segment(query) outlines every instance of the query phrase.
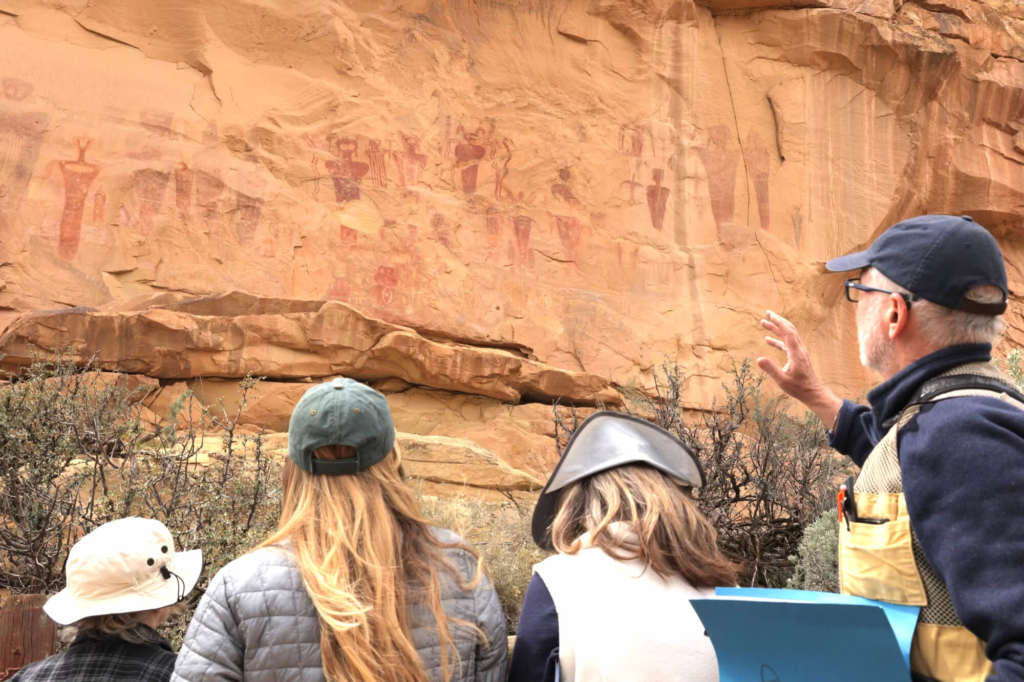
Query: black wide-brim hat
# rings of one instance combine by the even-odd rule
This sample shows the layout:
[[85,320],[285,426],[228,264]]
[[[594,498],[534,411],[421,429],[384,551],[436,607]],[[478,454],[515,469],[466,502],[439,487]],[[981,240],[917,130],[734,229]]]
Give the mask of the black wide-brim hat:
[[681,441],[669,432],[640,418],[619,412],[599,411],[587,418],[573,433],[551,475],[540,495],[532,519],[532,535],[536,544],[543,549],[552,550],[550,528],[558,509],[560,492],[571,484],[604,471],[628,464],[641,463],[649,465],[693,488],[699,488],[705,484],[704,472],[692,451]]

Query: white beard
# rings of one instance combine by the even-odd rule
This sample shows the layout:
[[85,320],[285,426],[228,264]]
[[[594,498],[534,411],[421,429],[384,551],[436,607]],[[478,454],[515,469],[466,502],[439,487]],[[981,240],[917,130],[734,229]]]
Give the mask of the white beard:
[[[894,353],[893,345],[886,335],[884,323],[879,322],[874,324],[858,324],[858,339],[860,354],[860,361],[863,366],[886,377],[886,371],[892,364]],[[878,320],[879,311],[872,309],[864,318]]]

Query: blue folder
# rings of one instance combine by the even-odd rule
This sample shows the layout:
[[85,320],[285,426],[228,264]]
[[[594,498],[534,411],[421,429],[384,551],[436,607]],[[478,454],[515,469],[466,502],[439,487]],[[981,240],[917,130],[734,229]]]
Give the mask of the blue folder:
[[818,682],[841,679],[845,682],[906,682],[910,680],[909,653],[919,609],[835,594],[788,590],[719,588],[715,598],[691,600],[712,641],[718,659],[720,682]]

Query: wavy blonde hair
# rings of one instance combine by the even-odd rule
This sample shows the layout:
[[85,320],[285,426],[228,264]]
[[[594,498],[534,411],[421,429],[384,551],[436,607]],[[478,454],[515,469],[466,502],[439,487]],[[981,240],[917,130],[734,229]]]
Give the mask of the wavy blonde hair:
[[[551,531],[554,548],[562,554],[576,554],[585,546],[581,536],[589,533],[590,545],[597,547],[616,560],[638,560],[664,578],[677,574],[694,587],[736,586],[736,568],[717,548],[717,532],[701,513],[692,499],[690,489],[681,487],[673,478],[652,467],[641,464],[629,464],[604,471],[571,484],[562,494]],[[614,523],[624,523],[633,533],[616,533],[610,526]]]
[[[278,528],[260,547],[288,542],[305,587],[318,612],[321,628],[321,650],[325,677],[333,682],[425,682],[429,679],[412,640],[407,606],[413,603],[427,605],[434,619],[439,642],[442,679],[449,680],[455,668],[461,663],[452,636],[453,627],[465,627],[483,639],[483,632],[473,624],[448,617],[442,608],[439,569],[449,572],[462,589],[472,589],[484,573],[480,556],[467,545],[439,542],[422,514],[414,491],[406,482],[397,445],[384,460],[356,474],[335,476],[306,473],[289,460],[285,464],[282,482],[282,513]],[[455,547],[470,553],[477,561],[474,581],[467,583],[442,550]],[[345,459],[356,455],[349,446],[330,446],[314,451],[318,459]]]

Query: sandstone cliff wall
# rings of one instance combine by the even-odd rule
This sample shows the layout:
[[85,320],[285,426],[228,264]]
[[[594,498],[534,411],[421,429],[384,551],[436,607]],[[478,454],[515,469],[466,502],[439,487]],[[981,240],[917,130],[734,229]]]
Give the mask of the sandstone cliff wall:
[[[222,377],[248,362],[274,378],[329,374],[349,366],[291,342],[311,338],[286,307],[250,326],[208,320],[227,311],[145,313],[147,327],[124,322],[165,293],[175,300],[240,291],[272,301],[342,301],[382,330],[408,329],[377,350],[377,375],[507,403],[549,398],[580,378],[585,393],[645,375],[665,355],[689,368],[688,400],[706,406],[731,360],[762,353],[758,320],[766,307],[783,312],[803,328],[824,380],[845,394],[859,394],[871,380],[857,364],[852,308],[842,300],[841,278],[823,273],[824,260],[864,246],[890,223],[920,212],[968,213],[997,234],[1008,257],[1013,301],[1011,339],[1024,340],[1018,313],[1024,261],[1024,8],[1013,0],[167,0],[0,0],[0,327],[26,311],[81,306],[106,310],[46,338],[59,345],[84,342],[69,330],[100,329],[85,345],[153,376],[183,378],[190,366]],[[442,386],[429,381],[471,352],[503,354],[514,366],[555,383],[480,380],[472,370]],[[140,335],[155,324],[181,332],[166,338],[180,370],[166,373],[138,360]],[[264,355],[242,352],[249,339],[287,332]],[[30,343],[33,320],[8,337]]]

